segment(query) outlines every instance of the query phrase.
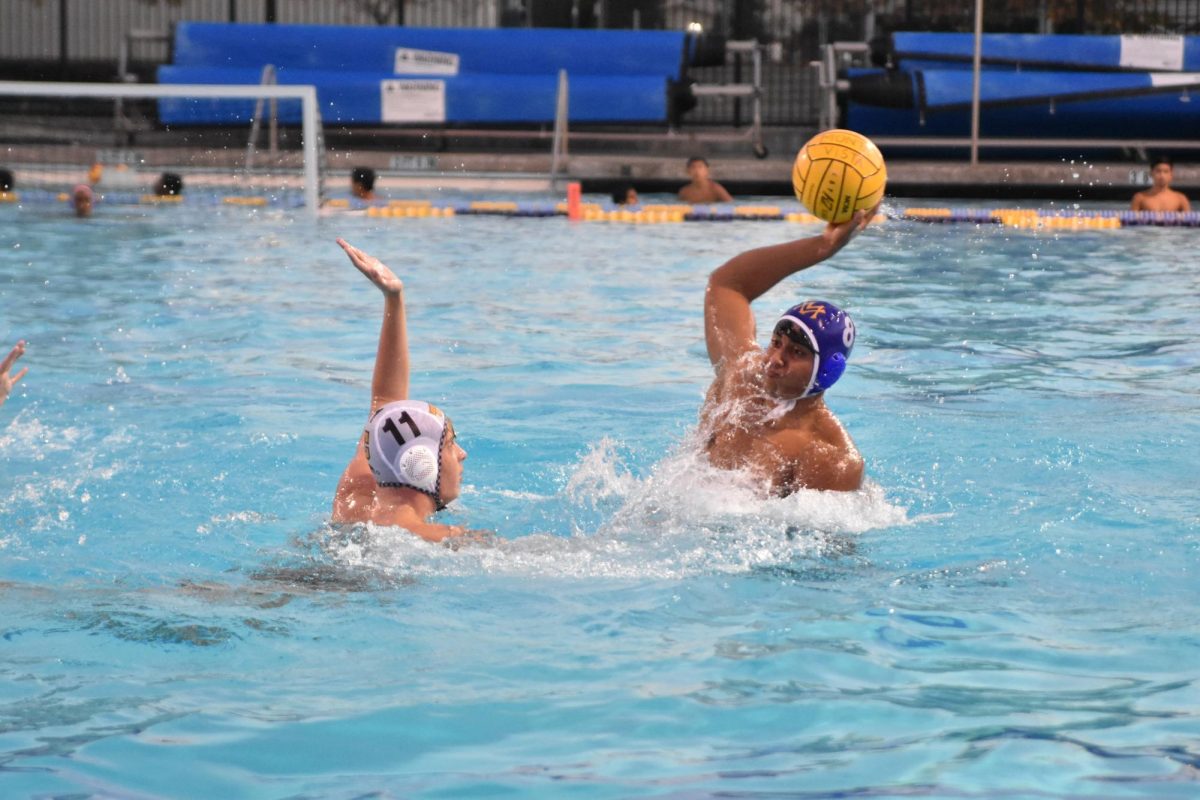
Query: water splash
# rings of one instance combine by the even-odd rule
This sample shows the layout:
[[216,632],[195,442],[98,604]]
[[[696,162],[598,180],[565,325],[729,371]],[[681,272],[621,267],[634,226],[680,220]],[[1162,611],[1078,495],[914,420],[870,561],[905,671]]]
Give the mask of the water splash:
[[413,576],[464,576],[484,574],[561,578],[678,579],[701,574],[737,574],[854,553],[856,536],[866,531],[910,523],[907,510],[889,502],[881,486],[871,484],[854,493],[801,491],[784,498],[766,497],[749,475],[714,469],[694,448],[685,447],[655,465],[647,477],[639,479],[620,457],[615,442],[604,438],[579,460],[557,498],[576,506],[613,507],[607,519],[595,529],[566,536],[532,530],[513,539],[496,538],[447,546],[425,542],[401,529],[368,525],[347,529],[330,529],[317,537],[325,557],[350,568],[367,568]]

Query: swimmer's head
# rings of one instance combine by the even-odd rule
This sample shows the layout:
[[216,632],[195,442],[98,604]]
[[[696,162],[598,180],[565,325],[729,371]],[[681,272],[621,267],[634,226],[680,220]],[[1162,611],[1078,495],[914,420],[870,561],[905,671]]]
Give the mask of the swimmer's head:
[[1155,187],[1160,189],[1169,188],[1170,184],[1173,179],[1173,162],[1167,155],[1158,155],[1150,159],[1150,166],[1152,182]]
[[351,173],[351,189],[353,196],[363,199],[370,199],[373,192],[377,177],[374,169],[367,167],[355,167]]
[[612,192],[612,200],[615,205],[639,205],[639,198],[635,186],[626,184],[619,187]]
[[457,443],[452,423],[437,407],[421,401],[406,400],[389,403],[375,412],[367,424],[365,442],[367,459],[379,486],[413,489],[430,496],[440,509],[458,497],[461,491],[462,463],[467,454]]
[[812,300],[792,307],[785,312],[776,324],[773,333],[773,343],[776,339],[799,346],[812,354],[812,368],[805,387],[799,397],[808,397],[820,394],[832,386],[842,376],[855,339],[855,328],[852,320],[846,312],[825,301]]
[[92,210],[93,196],[93,192],[89,185],[84,184],[80,184],[75,186],[72,192],[72,203],[76,215],[80,217],[85,217],[90,215]]
[[685,169],[688,175],[694,180],[703,180],[709,178],[709,165],[706,159],[700,155],[696,155],[691,157],[687,160]]
[[155,188],[155,194],[158,196],[177,196],[182,195],[183,189],[183,182],[182,178],[179,174],[171,172],[163,172]]

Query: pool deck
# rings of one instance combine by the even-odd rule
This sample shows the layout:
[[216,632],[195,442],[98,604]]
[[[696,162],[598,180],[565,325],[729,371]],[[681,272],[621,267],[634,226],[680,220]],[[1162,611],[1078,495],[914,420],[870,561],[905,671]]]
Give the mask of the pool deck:
[[[673,133],[609,134],[569,133],[569,154],[560,165],[559,179],[581,181],[585,192],[606,192],[630,183],[641,192],[674,192],[687,180],[684,167],[688,155],[703,155],[708,159],[713,176],[736,195],[791,195],[791,168],[795,153],[814,130],[766,128],[761,138],[769,153],[765,159],[755,158],[749,129],[700,129]],[[980,163],[971,166],[967,147],[900,151],[884,148],[888,156],[889,194],[913,197],[1012,199],[1126,200],[1151,184],[1144,153],[1114,148],[1092,161],[1028,157],[999,159],[982,150]],[[353,135],[331,144],[327,160],[330,177],[359,164],[380,170],[386,188],[421,187],[495,188],[500,185],[517,191],[527,185],[546,184],[552,168],[550,132],[509,132],[510,142],[474,138],[462,132],[429,131],[418,141],[412,135],[393,141],[394,149],[379,149],[379,143]],[[1200,141],[1196,149],[1176,156],[1174,188],[1200,200]]]
[[[888,160],[889,194],[912,197],[1000,199],[1029,198],[1099,200],[1126,200],[1150,183],[1147,166],[1131,162],[1074,163],[1049,161],[990,161],[972,165],[966,160]],[[329,155],[327,178],[334,181],[338,171],[360,165],[376,167],[382,174],[383,188],[444,188],[514,190],[543,188],[548,185],[552,162],[550,155],[454,152],[450,153],[379,153],[371,151],[345,151]],[[605,192],[629,183],[642,192],[674,191],[686,181],[683,158],[625,153],[593,154],[570,155],[559,175],[561,180],[580,181],[585,192]],[[709,157],[712,174],[734,194],[791,195],[791,154],[784,157],[770,156],[765,159],[729,155]],[[1200,198],[1200,166],[1179,164],[1175,169],[1174,187],[1194,198]]]
[[[761,140],[768,150],[767,158],[755,158],[749,129],[700,128],[681,131],[569,132],[569,152],[552,176],[551,131],[364,129],[326,131],[326,185],[335,189],[353,166],[373,166],[380,174],[380,186],[394,197],[406,190],[454,189],[484,193],[560,190],[566,181],[580,181],[586,193],[606,193],[628,183],[645,193],[673,192],[686,182],[684,163],[691,154],[705,155],[714,176],[735,195],[791,196],[791,160],[813,130],[765,128]],[[1126,201],[1151,183],[1144,153],[1112,147],[1103,160],[1019,159],[1000,160],[983,150],[981,163],[970,165],[966,148],[947,146],[918,159],[885,147],[889,171],[888,194],[898,197],[991,200],[1033,200]],[[120,153],[147,171],[190,166],[235,174],[245,165],[245,132],[190,136],[182,147],[178,135],[150,129],[114,148],[110,119],[76,119],[72,124],[30,119],[0,121],[0,138],[15,142],[0,148],[0,160],[7,166],[28,163],[86,164]],[[1200,202],[1200,140],[1195,148],[1177,154],[1173,187]],[[292,171],[299,170],[299,153],[294,148],[273,158],[260,150],[256,162],[269,170],[272,160]],[[28,135],[29,127],[44,132],[35,138]],[[45,136],[47,129],[60,131],[57,136]]]

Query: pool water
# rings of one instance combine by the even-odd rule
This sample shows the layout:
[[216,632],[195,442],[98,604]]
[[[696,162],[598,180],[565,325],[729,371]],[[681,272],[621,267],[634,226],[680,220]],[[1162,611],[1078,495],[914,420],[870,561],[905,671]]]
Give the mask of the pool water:
[[[486,797],[1195,797],[1200,791],[1200,490],[1200,282],[1191,230],[1047,232],[893,222],[872,228],[831,261],[789,281],[755,304],[763,325],[788,304],[815,295],[848,307],[860,332],[849,370],[828,399],[865,454],[869,484],[862,492],[765,499],[737,476],[711,471],[694,453],[695,415],[710,376],[699,313],[707,272],[741,250],[815,232],[810,226],[758,222],[640,226],[497,218],[391,220],[238,209],[101,209],[86,222],[43,208],[0,207],[0,337],[28,339],[28,375],[0,412],[0,795],[7,797],[233,798]],[[386,260],[406,282],[416,395],[446,409],[468,453],[465,495],[442,518],[497,533],[496,543],[448,549],[387,528],[333,529],[327,524],[332,491],[364,421],[382,301],[332,241],[339,235]]]

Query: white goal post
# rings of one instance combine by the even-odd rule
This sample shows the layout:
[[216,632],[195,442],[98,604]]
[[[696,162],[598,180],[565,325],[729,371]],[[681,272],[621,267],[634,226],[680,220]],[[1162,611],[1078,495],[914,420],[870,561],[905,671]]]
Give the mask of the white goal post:
[[319,161],[320,155],[319,112],[315,87],[308,85],[280,85],[140,84],[24,81],[0,81],[0,96],[53,97],[81,97],[110,99],[125,98],[158,99],[163,98],[248,99],[299,99],[302,106],[302,132],[304,187],[304,204],[311,214],[317,214],[319,207]]

